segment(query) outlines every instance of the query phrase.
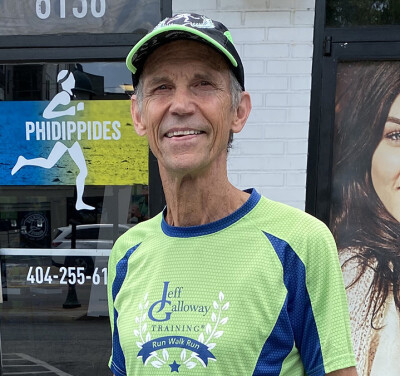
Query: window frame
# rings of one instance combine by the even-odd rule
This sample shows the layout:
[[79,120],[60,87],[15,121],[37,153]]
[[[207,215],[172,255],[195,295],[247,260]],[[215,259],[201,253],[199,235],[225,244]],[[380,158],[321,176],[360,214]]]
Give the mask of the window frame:
[[306,192],[306,211],[320,219],[328,225],[329,221],[331,189],[335,108],[336,76],[337,64],[341,62],[352,61],[381,60],[400,60],[400,25],[379,26],[345,27],[337,28],[325,26],[326,12],[326,0],[316,2],[316,12],[314,32],[314,45],[311,92],[310,116]]

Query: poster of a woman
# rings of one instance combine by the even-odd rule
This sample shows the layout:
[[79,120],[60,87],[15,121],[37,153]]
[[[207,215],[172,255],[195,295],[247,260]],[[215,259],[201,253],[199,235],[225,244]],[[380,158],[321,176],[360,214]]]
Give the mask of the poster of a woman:
[[330,226],[336,239],[348,296],[354,348],[358,365],[358,376],[400,376],[400,169],[400,62],[394,61],[361,61],[338,63],[335,109],[335,126],[334,137]]

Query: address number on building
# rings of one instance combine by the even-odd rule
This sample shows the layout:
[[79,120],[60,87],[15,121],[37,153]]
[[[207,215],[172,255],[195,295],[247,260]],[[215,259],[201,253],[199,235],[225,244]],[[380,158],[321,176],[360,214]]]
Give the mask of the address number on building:
[[42,268],[44,267],[34,267],[30,266],[27,276],[27,281],[33,284],[56,284],[65,285],[69,284],[71,285],[78,284],[82,285],[86,282],[90,282],[95,285],[103,284],[107,286],[107,268],[103,268],[100,270],[96,267],[92,275],[87,275],[84,273],[85,269],[84,267],[62,267],[59,269],[59,273],[53,273],[50,267]]
[[[104,16],[106,11],[106,0],[77,0],[73,3],[77,5],[77,6],[72,7],[72,13],[74,17],[79,18],[83,18],[90,14],[96,18],[100,18]],[[59,14],[56,15],[60,18],[66,18],[66,0],[36,0],[36,15],[41,19],[48,19],[52,13],[59,8]],[[59,1],[59,7],[54,4]],[[70,0],[68,4],[71,4]]]

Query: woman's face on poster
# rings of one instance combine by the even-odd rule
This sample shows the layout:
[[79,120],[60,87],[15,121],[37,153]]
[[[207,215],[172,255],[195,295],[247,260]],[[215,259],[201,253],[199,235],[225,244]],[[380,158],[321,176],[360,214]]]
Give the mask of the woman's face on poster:
[[400,222],[400,95],[397,96],[390,109],[388,117],[384,127],[382,138],[375,151],[372,158],[371,169],[371,177],[374,188],[378,196],[390,214]]

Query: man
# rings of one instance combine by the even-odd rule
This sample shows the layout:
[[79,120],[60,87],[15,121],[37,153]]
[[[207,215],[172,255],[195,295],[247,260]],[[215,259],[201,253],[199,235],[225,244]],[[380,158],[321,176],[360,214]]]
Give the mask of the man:
[[199,15],[183,14],[163,21],[134,47],[127,58],[127,64],[132,72],[136,95],[132,97],[132,117],[138,134],[147,136],[151,149],[157,158],[167,204],[165,210],[154,218],[138,225],[120,238],[113,249],[109,263],[109,293],[110,315],[113,337],[113,351],[109,366],[115,375],[166,375],[174,372],[189,375],[322,375],[351,376],[355,374],[346,300],[336,249],[330,233],[322,223],[303,212],[261,197],[255,190],[241,191],[230,184],[227,177],[227,147],[233,134],[241,131],[251,110],[250,96],[244,89],[243,67],[228,30],[220,23]]

